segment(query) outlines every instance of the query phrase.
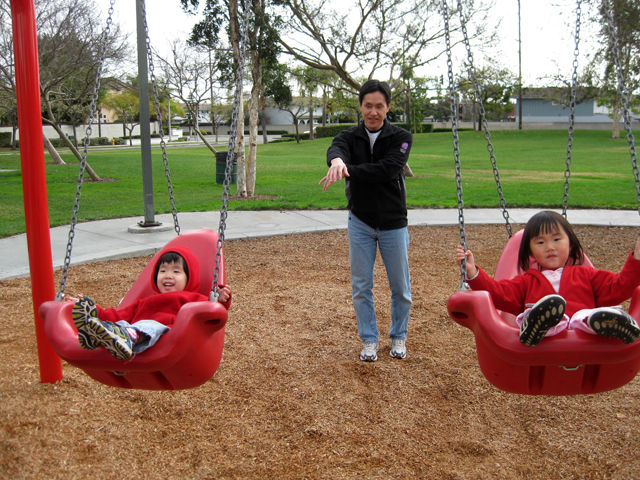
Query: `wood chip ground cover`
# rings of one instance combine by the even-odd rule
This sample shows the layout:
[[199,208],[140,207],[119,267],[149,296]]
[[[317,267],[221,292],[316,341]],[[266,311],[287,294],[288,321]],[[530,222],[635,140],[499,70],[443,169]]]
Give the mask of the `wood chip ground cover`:
[[[375,296],[382,342],[379,362],[371,364],[358,361],[360,346],[351,302],[347,236],[341,231],[230,241],[225,245],[228,279],[234,292],[222,364],[213,379],[197,389],[174,392],[123,391],[96,383],[82,372],[63,363],[64,379],[56,385],[40,384],[28,278],[0,282],[0,343],[2,347],[0,399],[0,477],[15,479],[51,478],[240,479],[288,478],[331,479],[353,478],[504,479],[631,479],[640,477],[640,385],[637,378],[617,391],[577,397],[531,397],[502,393],[485,380],[477,365],[473,335],[447,317],[446,301],[460,282],[453,252],[458,242],[458,227],[412,227],[410,257],[414,303],[408,341],[408,356],[403,362],[390,358],[386,337],[390,323],[387,284],[380,258],[377,262]],[[104,306],[115,306],[150,258],[146,257],[72,267],[67,292],[87,294]],[[576,227],[584,248],[598,267],[618,271],[636,242],[638,228]],[[467,226],[467,240],[479,263],[491,272],[507,239],[504,226]]]

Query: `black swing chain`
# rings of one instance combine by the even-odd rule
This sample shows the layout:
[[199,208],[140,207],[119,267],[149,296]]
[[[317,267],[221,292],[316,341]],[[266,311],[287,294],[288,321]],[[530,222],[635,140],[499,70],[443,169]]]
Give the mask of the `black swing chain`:
[[64,297],[64,293],[69,272],[73,242],[75,235],[75,227],[77,223],[77,214],[78,214],[84,175],[86,168],[86,159],[88,155],[88,149],[92,132],[92,124],[95,118],[96,108],[99,96],[100,80],[102,74],[106,52],[107,41],[110,30],[114,8],[115,0],[111,0],[105,29],[102,34],[102,41],[100,41],[99,60],[96,71],[93,93],[92,94],[87,126],[83,143],[83,152],[76,185],[76,191],[70,227],[59,289],[55,299],[57,301],[62,301]]
[[[157,114],[159,126],[160,144],[161,147],[170,201],[172,208],[172,214],[174,222],[174,228],[177,235],[180,235],[180,228],[178,220],[176,207],[169,167],[162,121],[162,114],[154,68],[153,57],[150,40],[146,14],[145,0],[139,0],[141,3],[141,8],[146,40],[146,45],[148,61],[148,70],[151,81],[155,106]],[[169,96],[169,102],[171,101]]]
[[[466,252],[467,248],[464,215],[464,206],[461,167],[459,144],[459,138],[457,121],[456,100],[454,90],[454,79],[452,61],[450,35],[449,16],[447,0],[443,0],[442,5],[442,13],[444,21],[444,28],[447,58],[448,74],[448,85],[450,100],[454,158],[457,197],[458,219],[460,240],[460,244]],[[466,259],[464,259],[460,266],[460,280],[459,291],[465,291],[470,289],[467,283],[466,264]]]
[[232,111],[225,171],[225,178],[223,184],[222,206],[220,212],[220,217],[215,265],[210,296],[210,301],[217,301],[220,271],[226,224],[231,179],[236,156],[236,143],[239,109],[242,105],[243,81],[246,47],[248,36],[248,31],[252,16],[251,8],[243,2],[244,18],[242,28],[242,34],[239,47],[238,62],[236,73],[234,107]]
[[474,85],[475,95],[475,100],[479,108],[479,113],[482,119],[482,124],[485,138],[487,142],[487,149],[489,153],[497,189],[499,195],[503,218],[505,219],[505,227],[510,239],[513,234],[508,211],[507,210],[499,173],[489,130],[485,111],[474,65],[467,28],[466,26],[467,22],[463,12],[462,4],[458,0],[458,8],[463,36],[463,40],[467,51],[468,69],[469,75]]
[[[630,103],[624,81],[621,64],[617,34],[614,26],[612,9],[609,0],[603,0],[607,23],[616,67],[617,79],[617,88],[620,95],[623,109],[623,116],[631,158],[636,190],[636,199],[640,204],[640,173],[638,167],[637,156],[635,148],[635,141],[632,129],[630,111]],[[640,215],[640,206],[638,210]]]
[[568,132],[568,138],[566,162],[566,168],[564,174],[565,179],[564,186],[564,192],[562,206],[562,214],[566,219],[568,205],[570,181],[572,154],[573,139],[575,120],[575,113],[577,93],[579,45],[580,38],[581,16],[581,0],[577,0],[576,16],[575,45],[574,52],[573,69],[570,100],[570,110]]

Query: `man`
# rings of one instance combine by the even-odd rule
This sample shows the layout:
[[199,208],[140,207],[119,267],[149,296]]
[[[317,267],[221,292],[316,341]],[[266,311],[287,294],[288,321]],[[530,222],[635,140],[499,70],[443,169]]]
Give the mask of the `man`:
[[386,269],[391,292],[391,315],[392,323],[389,333],[391,347],[390,352],[391,357],[401,359],[406,357],[406,340],[412,299],[408,258],[409,241],[404,172],[412,142],[412,136],[408,131],[391,125],[385,117],[390,108],[391,92],[387,83],[369,79],[360,89],[359,101],[364,120],[361,124],[337,135],[327,153],[328,174],[319,182],[326,192],[331,184],[345,178],[349,213],[348,226],[350,263],[352,280],[352,295],[359,333],[363,346],[360,356],[361,361],[375,362],[378,358],[379,338],[373,296],[374,267],[378,246]]

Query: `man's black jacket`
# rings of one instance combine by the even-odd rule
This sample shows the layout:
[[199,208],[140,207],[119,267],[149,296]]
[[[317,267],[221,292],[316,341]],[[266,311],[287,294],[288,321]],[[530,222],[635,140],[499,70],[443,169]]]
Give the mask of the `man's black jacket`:
[[404,175],[404,168],[408,158],[413,139],[411,133],[401,128],[392,125],[385,119],[384,124],[371,152],[369,137],[363,122],[358,125],[340,133],[335,137],[327,153],[327,164],[331,167],[331,160],[339,156],[346,164],[350,176],[346,178],[346,192],[349,210],[358,218],[371,227],[383,230],[402,228],[408,226],[406,202],[406,191]]

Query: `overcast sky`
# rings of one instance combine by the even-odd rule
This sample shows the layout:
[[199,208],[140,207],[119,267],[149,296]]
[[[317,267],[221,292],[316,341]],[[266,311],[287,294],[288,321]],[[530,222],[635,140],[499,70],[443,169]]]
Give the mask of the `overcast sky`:
[[[559,72],[569,77],[571,73],[575,44],[574,38],[575,24],[575,0],[521,0],[522,62],[523,83],[532,87],[541,84],[539,77],[551,76]],[[167,48],[169,40],[180,37],[186,38],[197,18],[186,14],[182,11],[179,0],[147,0],[147,19],[152,47],[161,51]],[[495,0],[493,20],[501,21],[499,46],[490,53],[499,60],[501,66],[508,67],[514,74],[518,73],[518,0]],[[135,2],[131,0],[117,0],[114,9],[114,20],[120,24],[124,31],[130,33],[131,42],[135,45],[136,36],[135,9]],[[586,65],[586,55],[592,55],[597,45],[594,30],[585,21],[581,28],[579,67]],[[444,63],[428,67],[428,76],[444,74],[446,79],[446,67]],[[103,9],[105,19],[111,0],[96,0],[99,7]],[[482,63],[482,55],[478,52],[473,54],[478,66]],[[464,49],[460,48],[455,52],[457,60],[465,55]],[[583,5],[583,16],[587,13],[587,7]],[[459,63],[455,62],[453,68],[459,68]]]

